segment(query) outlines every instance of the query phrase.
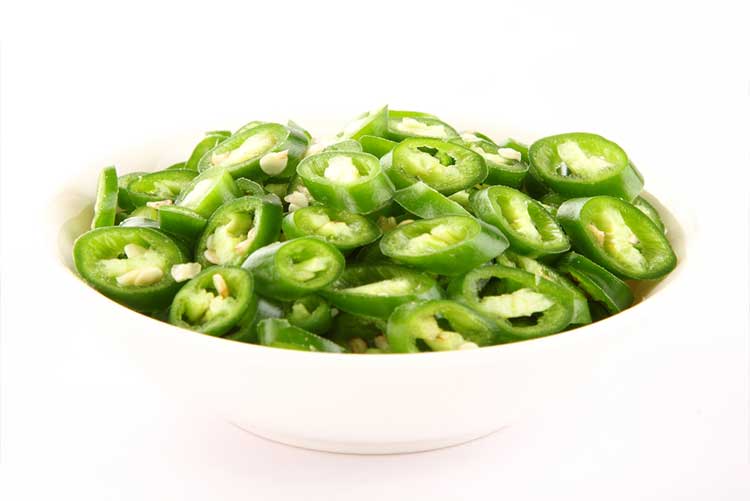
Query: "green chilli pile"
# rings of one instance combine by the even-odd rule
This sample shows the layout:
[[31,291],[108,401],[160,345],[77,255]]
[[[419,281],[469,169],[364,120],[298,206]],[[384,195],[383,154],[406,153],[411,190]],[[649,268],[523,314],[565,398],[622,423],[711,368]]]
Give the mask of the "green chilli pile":
[[478,131],[461,132],[432,114],[381,108],[359,116],[334,137],[314,140],[300,125],[253,121],[235,131],[208,131],[185,161],[156,172],[133,172],[118,176],[114,166],[101,170],[91,229],[76,240],[73,251],[76,270],[89,285],[123,305],[179,327],[240,342],[305,351],[380,354],[472,349],[552,335],[605,318],[633,305],[632,281],[661,279],[675,268],[677,261],[657,210],[640,195],[645,181],[620,145],[592,133],[568,133],[542,138],[528,146],[510,138],[499,142]]

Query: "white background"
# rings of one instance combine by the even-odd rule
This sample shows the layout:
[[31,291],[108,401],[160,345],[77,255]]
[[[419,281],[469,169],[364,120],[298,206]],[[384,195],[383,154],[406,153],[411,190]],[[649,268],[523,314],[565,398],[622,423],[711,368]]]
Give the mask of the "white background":
[[[749,55],[746,16],[728,2],[693,3],[515,2],[270,2],[246,3],[215,3],[64,2],[4,4],[0,19],[2,43],[1,119],[2,145],[2,486],[4,499],[151,500],[261,499],[266,500],[487,499],[738,500],[750,497],[748,434],[748,139]],[[636,159],[651,192],[670,191],[689,201],[706,245],[694,253],[702,259],[681,317],[663,320],[615,346],[602,361],[596,377],[559,408],[487,438],[452,449],[405,456],[373,457],[340,456],[293,449],[256,438],[228,425],[208,410],[164,392],[99,334],[78,330],[62,290],[48,290],[33,257],[45,240],[32,222],[60,181],[73,174],[60,166],[109,162],[108,152],[134,148],[179,131],[233,128],[254,118],[291,116],[298,120],[329,113],[331,122],[345,121],[348,115],[386,102],[397,108],[425,109],[463,126],[477,125],[545,134],[571,130],[594,130],[618,141]],[[196,123],[194,117],[236,117],[236,123]],[[461,112],[488,117],[484,124],[461,124]]]

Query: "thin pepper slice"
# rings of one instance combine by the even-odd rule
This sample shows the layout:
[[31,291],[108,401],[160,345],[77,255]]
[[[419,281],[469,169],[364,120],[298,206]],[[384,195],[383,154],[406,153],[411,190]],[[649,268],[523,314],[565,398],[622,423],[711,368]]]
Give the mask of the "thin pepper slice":
[[506,251],[496,259],[497,264],[510,267],[516,267],[537,276],[555,283],[570,292],[573,298],[573,315],[570,322],[572,324],[587,324],[592,322],[588,300],[584,293],[562,274],[551,267],[533,259],[510,251]]
[[555,219],[540,203],[518,190],[505,186],[493,186],[471,194],[471,204],[475,214],[484,221],[500,229],[509,241],[510,249],[518,253],[534,257],[565,252],[570,249],[570,242],[560,226]]
[[378,239],[382,234],[380,228],[364,216],[334,209],[323,206],[312,206],[298,209],[286,215],[282,223],[284,235],[288,238],[295,238],[305,236],[316,236],[330,243],[344,252],[366,245]]
[[402,207],[409,212],[421,218],[428,219],[437,217],[454,215],[465,216],[470,216],[469,212],[464,209],[460,204],[450,199],[420,180],[410,186],[396,191],[394,195],[394,200]]
[[245,319],[254,317],[257,303],[253,288],[253,276],[242,268],[214,266],[205,269],[189,281],[179,290],[172,303],[169,314],[169,322],[176,326],[216,336],[222,336]]
[[356,265],[348,266],[340,277],[320,293],[341,310],[354,314],[386,319],[396,307],[408,302],[442,298],[442,292],[433,278],[426,274],[403,267],[383,264],[379,265]]
[[395,147],[391,155],[387,155],[381,159],[388,176],[397,188],[404,188],[420,180],[424,182],[443,194],[449,195],[480,183],[487,177],[488,171],[485,161],[479,154],[458,144],[452,143],[437,139],[423,138],[411,138],[403,141]]
[[390,352],[385,335],[387,321],[382,319],[351,314],[346,312],[340,312],[335,318],[330,332],[327,336],[339,345],[347,347],[351,353],[367,353],[376,350],[381,353]]
[[94,206],[94,213],[91,225],[91,229],[109,226],[114,226],[118,203],[118,179],[115,167],[110,166],[102,169],[99,176],[97,188],[97,194]]
[[135,204],[130,200],[127,187],[132,181],[144,175],[148,174],[148,172],[144,172],[139,171],[118,176],[118,207],[124,211],[131,211],[136,208]]
[[202,233],[208,220],[194,211],[183,207],[171,205],[166,205],[158,208],[158,219],[159,227],[164,231],[171,234],[178,235],[188,241],[194,242]]
[[258,181],[264,180],[270,177],[287,178],[293,175],[297,165],[307,149],[308,139],[300,130],[275,123],[262,123],[252,122],[204,154],[198,164],[198,168],[201,172],[213,167],[224,167],[234,178],[245,177]]
[[195,171],[184,169],[173,169],[171,170],[165,170],[143,175],[131,181],[127,186],[128,196],[129,200],[136,206],[141,206],[145,205],[149,202],[157,202],[165,200],[174,200],[186,186],[190,184],[197,174]]
[[162,310],[169,305],[179,286],[170,274],[171,266],[185,261],[185,256],[175,242],[163,233],[155,229],[142,227],[118,227],[97,228],[82,235],[74,242],[73,255],[76,269],[82,278],[94,288],[106,296],[135,310],[150,312]]
[[382,137],[386,134],[388,126],[388,106],[381,107],[361,114],[351,121],[337,137],[348,138],[357,140],[366,135],[378,136]]
[[559,207],[557,214],[559,221],[570,237],[577,251],[619,276],[634,279],[654,279],[663,277],[674,269],[677,263],[677,259],[671,246],[661,229],[654,224],[648,216],[628,202],[614,197],[598,196],[594,197],[572,199],[565,202]]
[[569,325],[573,316],[573,297],[569,291],[553,282],[517,268],[513,268],[499,265],[477,268],[451,281],[448,290],[449,295],[494,320],[502,333],[502,341],[509,341],[529,339],[545,336],[559,332]]
[[205,218],[209,218],[220,205],[239,196],[240,193],[231,175],[224,168],[214,168],[202,172],[196,177],[182,191],[175,201],[175,205],[181,206],[192,210]]
[[587,133],[568,133],[543,138],[532,144],[529,150],[531,166],[530,173],[535,179],[558,193],[572,197],[599,195],[609,195],[630,200],[634,199],[643,189],[643,180],[632,167],[626,154],[618,145],[598,135]]
[[338,278],[343,271],[345,263],[344,257],[337,248],[320,239],[313,237],[303,237],[276,243],[258,249],[247,258],[242,267],[252,271],[255,278],[257,291],[264,296],[283,301],[293,300],[308,295],[324,288]]
[[227,333],[223,335],[224,338],[240,342],[258,344],[258,339],[257,326],[263,320],[269,318],[281,318],[285,315],[282,305],[264,298],[256,296],[257,304],[254,315],[250,318],[246,316],[233,328]]
[[528,171],[528,165],[522,160],[523,156],[519,151],[513,148],[505,147],[499,147],[495,143],[483,139],[473,134],[462,134],[459,141],[468,148],[482,156],[488,168],[488,174],[483,183],[494,185],[504,185],[516,188],[520,187]]
[[359,138],[359,141],[364,151],[373,155],[379,158],[381,158],[393,150],[398,143],[382,137],[368,135],[364,135]]
[[389,318],[387,326],[387,337],[392,353],[416,353],[422,351],[442,351],[474,348],[501,343],[499,328],[495,324],[470,308],[457,302],[448,300],[431,300],[431,301],[407,303],[397,308]]
[[635,207],[645,214],[663,233],[666,233],[666,228],[657,209],[643,197],[639,196],[634,199],[632,203]]
[[328,302],[318,295],[310,295],[298,299],[289,304],[285,317],[292,325],[313,333],[321,335],[329,331],[333,322],[333,317],[331,308]]
[[385,138],[395,141],[401,141],[407,138],[413,137],[434,138],[443,140],[458,137],[457,131],[446,123],[431,115],[418,112],[389,110],[388,115],[388,123]]
[[184,168],[192,170],[198,170],[198,165],[200,160],[206,153],[231,136],[231,131],[211,131],[206,133],[204,138],[195,146],[189,158],[185,163]]
[[247,196],[228,201],[217,209],[209,219],[196,247],[196,260],[205,266],[213,264],[235,266],[240,266],[250,254],[259,248],[278,240],[281,224],[282,210],[280,205],[263,197]]
[[345,349],[333,342],[317,335],[294,326],[284,319],[264,319],[258,325],[258,338],[261,345],[277,348],[315,352],[344,353]]
[[[574,252],[569,252],[556,265],[560,271],[571,278],[594,302],[602,304],[609,314],[618,313],[630,307],[634,301],[633,293],[627,284],[605,269],[587,258]],[[592,315],[594,309],[592,304]]]
[[240,192],[244,195],[263,196],[266,192],[260,184],[256,182],[246,178],[238,178],[234,180]]
[[400,226],[384,235],[380,242],[380,248],[383,254],[399,262],[428,271],[451,276],[461,274],[498,256],[508,247],[508,241],[499,230],[467,216],[448,216],[444,217],[418,221]]
[[315,199],[323,204],[335,208],[359,214],[367,214],[380,209],[389,204],[394,191],[393,185],[383,172],[377,158],[366,153],[350,152],[324,152],[307,158],[299,164],[297,172],[304,184]]

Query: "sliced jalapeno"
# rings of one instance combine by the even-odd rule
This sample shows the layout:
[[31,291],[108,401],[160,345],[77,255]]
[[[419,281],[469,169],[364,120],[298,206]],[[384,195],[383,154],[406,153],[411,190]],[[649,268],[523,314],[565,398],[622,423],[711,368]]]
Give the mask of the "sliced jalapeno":
[[503,334],[502,339],[508,341],[537,338],[559,332],[569,325],[573,316],[573,296],[569,291],[553,282],[517,268],[496,265],[478,268],[452,280],[447,290],[454,299],[464,302],[470,307],[494,320]]
[[340,277],[320,293],[335,306],[349,313],[386,319],[396,307],[408,302],[442,298],[442,292],[433,278],[423,273],[397,266],[381,264],[382,265],[358,265],[348,266]]
[[234,181],[239,191],[244,195],[263,196],[266,192],[260,184],[256,182],[246,178],[239,178]]
[[629,203],[617,198],[605,196],[572,199],[565,202],[559,207],[557,216],[578,251],[612,272],[619,276],[634,279],[656,279],[664,276],[675,268],[677,260],[669,242],[661,230],[642,212]]
[[440,351],[475,348],[500,343],[499,330],[495,324],[465,305],[449,300],[430,300],[432,301],[407,303],[397,308],[389,318],[387,326],[387,337],[390,348],[394,353],[414,353],[422,351]]
[[245,177],[255,180],[264,180],[269,177],[286,178],[292,176],[298,163],[307,149],[308,138],[297,129],[274,123],[262,123],[252,122],[207,152],[198,163],[199,172],[214,167],[224,167],[234,178]]
[[195,171],[184,169],[174,169],[170,170],[165,170],[143,175],[131,181],[127,187],[129,201],[136,206],[141,206],[145,205],[149,202],[156,202],[164,200],[174,200],[186,186],[190,184],[197,174]]
[[76,269],[83,279],[107,297],[139,311],[160,311],[168,306],[179,287],[170,273],[171,267],[184,261],[185,257],[175,242],[158,230],[142,227],[107,227],[92,230],[80,236],[74,243],[73,254]]
[[398,143],[381,137],[368,135],[364,135],[359,138],[359,141],[364,151],[377,157],[381,158],[393,150]]
[[367,214],[382,208],[390,203],[394,190],[393,185],[382,171],[377,158],[366,153],[348,152],[324,152],[307,158],[299,164],[298,173],[304,184],[316,200],[331,207],[359,214]]
[[463,134],[460,141],[468,148],[482,156],[488,168],[488,173],[483,183],[494,185],[504,185],[516,188],[520,187],[528,171],[528,165],[522,161],[522,154],[515,149],[506,147],[500,147],[492,142],[480,138],[472,134]]
[[222,336],[228,339],[248,343],[258,343],[258,337],[257,326],[263,320],[269,318],[282,318],[284,315],[284,311],[281,305],[261,297],[256,296],[257,304],[254,315],[251,319],[246,316],[233,328],[227,333]]
[[529,163],[529,146],[526,144],[512,138],[508,137],[503,141],[497,144],[501,148],[509,148],[515,150],[521,154],[521,160],[528,165]]
[[484,221],[498,227],[508,239],[511,250],[532,257],[565,252],[570,248],[570,243],[567,237],[553,216],[549,214],[541,204],[525,194],[513,188],[504,186],[494,186],[475,192],[470,199],[475,214]]
[[349,123],[339,135],[339,137],[349,138],[357,140],[366,135],[378,136],[382,137],[386,134],[388,125],[388,107],[384,106],[379,108],[362,114],[356,117],[353,121]]
[[231,136],[231,131],[211,131],[206,133],[204,138],[195,146],[189,158],[184,165],[184,169],[198,170],[198,165],[200,160],[206,153]]
[[282,242],[278,242],[259,249],[252,253],[242,265],[254,274],[258,294],[275,299],[286,301],[296,299],[323,289],[339,277],[344,268],[345,260],[340,251],[330,244],[315,237],[302,237]]
[[315,295],[311,295],[297,299],[289,305],[286,315],[286,319],[294,326],[316,334],[324,334],[330,330],[333,320],[332,312],[329,303],[319,296]]
[[404,188],[420,180],[424,182],[443,194],[449,195],[482,182],[487,176],[488,170],[485,162],[480,155],[458,144],[448,142],[437,139],[423,138],[413,138],[404,140],[394,148],[390,158],[387,156],[382,159],[386,172],[397,188]]
[[97,194],[94,206],[94,213],[91,225],[91,229],[102,227],[111,226],[115,225],[115,220],[118,203],[118,178],[114,166],[104,168],[100,173],[97,188]]
[[258,337],[261,345],[278,348],[315,352],[320,352],[341,353],[345,352],[344,348],[329,340],[294,326],[284,319],[264,319],[258,325]]
[[305,236],[316,236],[328,242],[344,252],[366,245],[378,239],[383,234],[378,226],[363,216],[321,206],[313,206],[299,209],[288,214],[284,219],[282,225],[284,235],[288,238],[295,238]]
[[351,314],[346,312],[341,312],[335,317],[331,331],[330,338],[339,345],[347,347],[351,353],[372,353],[376,350],[381,353],[385,353],[390,351],[385,335],[386,327],[386,320],[382,319]]
[[458,137],[458,133],[451,126],[431,115],[418,112],[402,111],[396,111],[392,110],[388,112],[388,121],[386,134],[386,138],[395,141],[401,141],[407,138],[416,137],[434,138],[443,140]]
[[191,210],[184,207],[169,205],[158,207],[158,219],[159,227],[164,231],[171,234],[178,235],[188,241],[194,242],[200,236],[204,229],[207,222],[206,218]]
[[277,240],[280,232],[282,212],[280,205],[259,197],[247,196],[228,201],[218,208],[209,219],[196,247],[196,259],[203,265],[217,264],[221,265],[240,266],[252,252]]
[[632,203],[635,207],[645,214],[663,233],[666,233],[666,229],[661,217],[656,208],[651,205],[647,200],[640,196],[634,199]]
[[118,206],[124,211],[131,211],[136,208],[135,204],[131,202],[128,193],[127,186],[134,180],[144,175],[148,174],[148,172],[139,172],[141,171],[124,174],[118,177]]
[[531,258],[508,251],[506,251],[496,259],[497,264],[510,267],[516,267],[557,284],[566,289],[573,296],[573,315],[570,322],[572,324],[586,324],[591,323],[592,319],[586,295],[568,279],[554,269]]
[[508,247],[508,242],[504,235],[497,229],[466,216],[447,216],[426,220],[421,220],[398,227],[383,236],[380,242],[380,248],[383,254],[403,263],[432,272],[451,276],[461,274],[498,256]]
[[253,319],[258,302],[254,296],[252,275],[244,269],[231,267],[213,266],[202,271],[183,286],[174,298],[169,313],[169,322],[174,325],[211,335],[220,336],[226,333],[246,319]]
[[446,197],[439,192],[423,182],[419,181],[409,186],[396,191],[394,195],[394,200],[402,207],[409,212],[421,218],[428,219],[437,217],[454,215],[465,216],[471,215],[458,203]]
[[190,209],[207,219],[222,204],[239,196],[240,192],[230,174],[224,168],[217,168],[204,171],[192,180],[190,184],[184,188],[175,201],[176,205]]
[[572,279],[594,302],[602,304],[611,315],[629,308],[634,302],[634,297],[628,285],[608,271],[587,258],[574,252],[569,252],[557,264],[558,269]]
[[569,133],[544,138],[533,143],[529,150],[532,176],[553,190],[561,194],[573,197],[597,195],[609,195],[632,200],[640,193],[643,187],[643,181],[632,167],[625,152],[616,144],[598,135],[587,133]]

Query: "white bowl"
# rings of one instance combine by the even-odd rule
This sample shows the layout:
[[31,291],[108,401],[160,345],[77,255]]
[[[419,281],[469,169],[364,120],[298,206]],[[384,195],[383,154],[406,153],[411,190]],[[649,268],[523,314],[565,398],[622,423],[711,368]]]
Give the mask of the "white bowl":
[[[673,205],[673,197],[660,193],[661,200],[669,200],[669,210],[650,198],[662,215],[680,262],[677,269],[662,282],[641,288],[637,294],[647,300],[614,317],[569,332],[530,341],[466,351],[404,355],[346,355],[290,351],[240,343],[176,328],[126,309],[91,289],[74,274],[71,258],[72,241],[88,227],[97,167],[93,166],[73,176],[49,206],[49,235],[56,240],[49,270],[64,283],[72,319],[86,318],[86,328],[96,329],[126,350],[135,362],[143,365],[154,381],[176,392],[185,393],[247,431],[285,444],[341,453],[397,453],[421,451],[455,445],[486,435],[542,410],[552,401],[574,392],[581,380],[592,377],[602,351],[659,316],[678,313],[680,284],[686,264],[685,251],[687,237],[684,223],[688,213]],[[194,134],[188,133],[169,143],[162,142],[143,149],[126,148],[108,159],[119,166],[143,166],[176,152],[189,152]]]

